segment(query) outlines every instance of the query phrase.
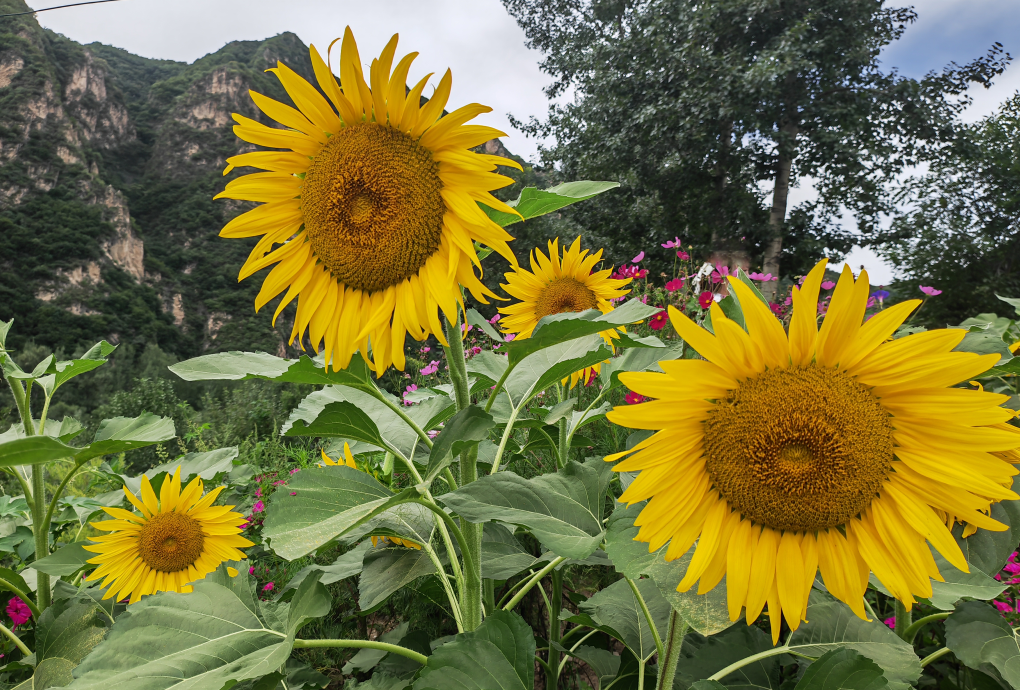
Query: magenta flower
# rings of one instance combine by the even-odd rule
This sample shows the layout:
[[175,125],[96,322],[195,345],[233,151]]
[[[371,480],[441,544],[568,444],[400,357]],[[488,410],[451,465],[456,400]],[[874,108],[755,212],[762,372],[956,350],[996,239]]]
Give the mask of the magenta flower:
[[891,629],[895,629],[895,617],[891,617],[884,620],[883,623],[889,627]]
[[424,376],[429,376],[435,374],[438,370],[439,361],[433,359],[429,364],[421,369],[419,373]]
[[834,288],[836,284],[835,282],[829,281],[826,280],[821,283],[821,288],[824,290],[830,290]]
[[425,346],[419,349],[422,354],[430,352],[431,347]]
[[7,614],[11,619],[13,624],[12,628],[15,629],[20,625],[24,623],[30,619],[32,614],[30,609],[24,601],[15,595],[10,600],[6,609]]
[[685,261],[689,260],[690,256],[687,252],[681,250],[677,252],[677,256],[680,260]]
[[431,430],[427,432],[427,436],[428,435],[430,439],[434,439],[439,435],[440,431],[440,430],[436,429],[438,430]]
[[501,314],[497,313],[488,321],[490,324],[494,324],[498,322],[501,318]]
[[663,329],[668,321],[668,314],[666,310],[662,310],[650,319],[649,325],[652,330],[659,330]]
[[647,399],[645,397],[637,393],[632,391],[626,395],[625,400],[627,404],[638,404],[643,402]]
[[669,292],[674,292],[682,289],[684,282],[682,278],[677,278],[666,282],[665,289]]
[[676,237],[674,240],[661,244],[662,247],[669,249],[676,248],[680,248],[682,245],[680,238]]
[[261,498],[262,496],[262,492],[261,487],[258,487],[255,492],[255,496],[258,498]]
[[704,291],[699,295],[698,300],[699,306],[703,309],[708,309],[711,305],[714,300],[713,292],[709,291]]
[[252,508],[252,512],[257,513],[264,512],[265,508],[264,503],[260,500],[255,503]]
[[482,348],[479,346],[473,346],[471,350],[474,355],[480,354],[482,352]]
[[726,266],[717,267],[717,270],[713,271],[711,275],[712,282],[715,284],[722,282],[724,278],[728,277],[730,274],[730,269]]
[[942,291],[928,286],[920,286],[920,290],[925,294],[929,296],[936,296],[942,293]]
[[290,470],[289,474],[291,475],[295,474],[300,471],[300,468],[294,468]]
[[274,582],[270,582],[268,583],[262,587],[262,591],[267,592],[271,592],[274,588]]
[[777,316],[781,316],[785,310],[783,306],[777,303],[769,303],[770,308],[773,313]]
[[998,601],[993,601],[994,606],[1002,613],[1013,612],[1013,606],[1009,603]]
[[632,263],[637,263],[641,262],[644,258],[646,253],[642,250],[639,254],[632,259]]
[[874,296],[870,296],[867,301],[866,308],[870,308],[874,307],[877,302],[876,298]]
[[511,333],[504,335],[504,340],[507,342],[513,341],[516,336],[515,334]]
[[778,281],[778,276],[774,276],[770,273],[764,274],[755,272],[751,272],[748,276],[751,280],[762,282],[774,281]]
[[254,574],[255,568],[254,566],[250,566],[249,570],[249,574],[252,575]]

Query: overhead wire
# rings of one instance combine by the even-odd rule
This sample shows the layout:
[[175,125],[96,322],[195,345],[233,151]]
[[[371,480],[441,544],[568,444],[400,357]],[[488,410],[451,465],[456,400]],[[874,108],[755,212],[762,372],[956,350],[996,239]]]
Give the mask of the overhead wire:
[[67,4],[63,5],[16,13],[4,14],[0,15],[0,18],[9,17],[21,16],[43,12],[58,9],[87,5],[99,4],[120,1],[118,0],[86,0],[88,1]]

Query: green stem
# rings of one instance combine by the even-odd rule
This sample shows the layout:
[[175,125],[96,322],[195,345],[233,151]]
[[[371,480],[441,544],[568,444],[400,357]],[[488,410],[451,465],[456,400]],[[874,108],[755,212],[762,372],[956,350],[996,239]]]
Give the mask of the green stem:
[[513,408],[507,422],[493,461],[492,469],[490,471],[490,475],[495,474],[499,469],[501,462],[502,456],[509,438],[512,433],[514,424],[523,404],[522,406]]
[[13,396],[27,436],[35,436],[35,431],[25,389],[20,380],[6,377],[9,386]]
[[508,364],[506,369],[499,380],[498,380],[489,397],[484,408],[486,412],[490,411],[494,403],[506,380],[514,367]]
[[907,611],[905,606],[898,600],[894,600],[895,630],[896,634],[907,641],[906,633],[907,629],[912,625],[912,618],[911,613]]
[[47,510],[44,523],[47,531],[51,522],[53,514],[64,489],[69,482],[83,466],[83,464],[76,464],[68,473],[61,482],[55,492]]
[[867,599],[867,597],[863,597],[863,602],[866,609],[872,620],[878,620],[879,618],[878,616]]
[[462,615],[460,609],[459,602],[450,585],[448,577],[434,549],[427,543],[423,543],[422,547],[432,562],[438,573],[444,589],[450,603],[453,616],[459,632],[464,632]]
[[912,644],[917,634],[923,626],[929,623],[945,619],[949,617],[952,612],[940,612],[919,619],[910,624],[904,631],[904,638],[907,642]]
[[[39,464],[33,467],[32,476],[32,481],[34,501],[32,530],[34,535],[35,547],[35,559],[39,560],[49,555],[48,524],[45,519],[47,506],[45,496],[45,465]],[[50,576],[40,571],[37,576],[37,601],[40,611],[45,610],[50,605]]]
[[47,421],[48,411],[52,397],[48,395],[45,399],[43,408],[40,417],[38,431],[38,435],[42,435],[44,432],[45,425]]
[[25,602],[32,612],[33,615],[37,620],[41,613],[37,607],[27,593],[5,579],[0,578],[0,588],[4,588],[13,593]]
[[[590,405],[585,409],[583,414],[579,419],[578,424],[580,424],[584,421],[585,417],[603,397],[607,389],[603,389],[594,399]],[[567,437],[567,443],[566,443],[568,450],[571,446],[573,437],[577,427],[569,428],[569,431]],[[579,396],[579,400],[578,404],[580,405],[580,393]],[[581,387],[579,384],[579,391]]]
[[737,670],[760,660],[785,653],[790,649],[788,645],[782,645],[759,653],[748,656],[733,663],[708,678],[708,680],[720,681],[727,676]]
[[920,661],[921,666],[924,667],[935,661],[945,655],[950,653],[951,651],[947,646],[934,652]]
[[637,690],[644,690],[645,672],[646,659],[638,659],[638,669]]
[[507,604],[503,608],[503,610],[511,611],[520,601],[548,572],[552,570],[566,559],[565,557],[557,557],[540,570],[533,575],[527,582]]
[[451,491],[457,491],[458,485],[449,467],[448,467],[444,469],[443,477],[447,482]]
[[[572,652],[576,651],[579,646],[590,637],[600,631],[596,629],[593,629],[586,634],[571,647],[570,651]],[[559,672],[560,676],[562,674],[566,664],[570,658],[567,654],[560,663]],[[581,628],[574,628],[561,638],[561,646],[568,633]]]
[[412,428],[426,446],[430,450],[434,444],[428,436],[427,432],[420,428],[414,420],[403,410],[401,405],[396,404],[374,385],[372,388],[372,395],[394,412],[407,424]]
[[396,654],[413,660],[423,665],[427,665],[428,657],[416,651],[397,645],[378,641],[360,640],[318,639],[307,640],[303,639],[295,639],[293,648],[363,648],[374,649]]
[[483,578],[483,604],[486,615],[488,615],[495,611],[494,586],[494,581],[490,578]]
[[652,616],[634,580],[625,578],[641,608],[654,640],[657,652],[660,658],[664,658],[664,648],[663,643]]
[[671,609],[667,635],[664,650],[660,653],[658,661],[658,675],[657,688],[672,688],[683,640],[687,626],[675,609]]
[[0,632],[11,640],[26,657],[33,653],[12,631],[2,624],[0,624]]
[[[407,502],[413,502],[424,506],[433,512],[433,514],[439,517],[456,538],[461,550],[461,554],[464,560],[464,568],[466,576],[465,590],[467,587],[467,581],[469,581],[471,572],[478,572],[473,556],[468,552],[466,538],[453,519],[441,508],[431,501],[420,498],[410,498]],[[455,560],[455,554],[451,552],[451,561]],[[463,612],[463,592],[462,594],[462,614]],[[479,589],[480,591],[480,583],[476,583]]]
[[549,690],[555,690],[558,686],[561,651],[556,647],[560,642],[562,631],[562,625],[559,617],[562,606],[562,570],[554,569],[551,574],[551,597],[549,609],[549,638],[550,645],[548,655],[549,673],[545,687]]

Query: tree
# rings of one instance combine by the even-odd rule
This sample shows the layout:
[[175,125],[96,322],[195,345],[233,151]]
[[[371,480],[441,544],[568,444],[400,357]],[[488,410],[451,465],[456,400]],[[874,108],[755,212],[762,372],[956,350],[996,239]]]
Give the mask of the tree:
[[[854,215],[866,242],[874,233],[879,215],[890,210],[889,182],[907,166],[914,165],[955,137],[957,113],[969,102],[964,91],[973,83],[988,85],[1010,60],[997,43],[986,55],[963,67],[954,63],[917,81],[879,68],[880,48],[899,38],[916,16],[911,8],[884,8],[881,0],[721,0],[717,2],[662,0],[504,0],[504,4],[525,31],[530,46],[547,53],[541,67],[555,79],[546,91],[552,99],[573,91],[573,101],[552,105],[547,120],[523,126],[529,133],[553,135],[557,143],[543,153],[547,163],[559,165],[567,177],[613,176],[634,183],[613,218],[640,241],[686,228],[690,237],[712,248],[714,259],[746,265],[760,255],[764,270],[778,275],[785,238],[792,230],[787,207],[789,187],[800,177],[814,177],[819,198],[798,216],[800,231],[809,233],[812,245],[837,251],[849,249],[853,237],[832,222],[845,208]],[[771,204],[760,189],[771,183]]]
[[918,284],[928,285],[943,290],[943,295],[929,301],[921,315],[927,322],[940,325],[955,324],[976,312],[994,312],[1011,317],[1013,310],[995,296],[1020,297],[1020,93],[1003,104],[997,113],[962,130],[955,143],[933,160],[926,174],[910,177],[897,193],[905,210],[894,218],[889,229],[879,234],[880,252],[907,273],[902,286],[915,295]]

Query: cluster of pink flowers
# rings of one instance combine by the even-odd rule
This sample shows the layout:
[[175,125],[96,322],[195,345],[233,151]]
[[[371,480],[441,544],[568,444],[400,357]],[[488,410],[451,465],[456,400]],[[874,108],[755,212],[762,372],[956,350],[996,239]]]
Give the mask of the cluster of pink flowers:
[[666,292],[674,292],[678,291],[683,288],[684,282],[682,278],[677,278],[667,282],[665,285]]
[[417,384],[412,384],[407,386],[403,394],[403,404],[406,406],[410,406],[414,404],[412,401],[408,400],[408,396],[418,390]]
[[779,276],[774,276],[770,273],[763,274],[755,272],[752,272],[747,275],[751,280],[760,282],[779,281]]
[[422,368],[419,372],[422,376],[429,376],[435,374],[438,370],[439,365],[439,361],[433,359],[428,365]]
[[646,277],[648,273],[648,269],[642,269],[636,266],[629,266],[626,264],[622,264],[611,276],[612,279],[625,279],[629,278],[634,279],[642,279]]
[[11,629],[17,629],[18,626],[28,621],[31,617],[31,610],[23,600],[16,596],[13,596],[5,609],[13,624]]
[[491,324],[496,324],[501,318],[501,314],[497,313],[487,321]]

